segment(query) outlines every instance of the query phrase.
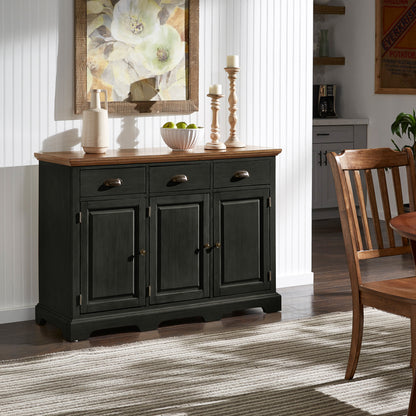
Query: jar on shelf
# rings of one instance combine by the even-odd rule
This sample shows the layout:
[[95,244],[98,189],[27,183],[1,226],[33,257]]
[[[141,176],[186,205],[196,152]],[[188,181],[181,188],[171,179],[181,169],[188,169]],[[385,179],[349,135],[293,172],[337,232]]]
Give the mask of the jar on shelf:
[[329,51],[328,34],[328,30],[326,29],[321,29],[320,32],[319,51],[319,56],[322,57],[328,57],[329,55]]

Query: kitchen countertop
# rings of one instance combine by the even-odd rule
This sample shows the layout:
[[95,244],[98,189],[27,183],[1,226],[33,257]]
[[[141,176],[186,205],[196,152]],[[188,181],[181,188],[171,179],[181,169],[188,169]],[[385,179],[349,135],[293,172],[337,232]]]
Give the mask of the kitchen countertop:
[[313,121],[313,126],[320,126],[341,125],[368,125],[370,120],[366,119],[357,119],[337,118],[314,118]]

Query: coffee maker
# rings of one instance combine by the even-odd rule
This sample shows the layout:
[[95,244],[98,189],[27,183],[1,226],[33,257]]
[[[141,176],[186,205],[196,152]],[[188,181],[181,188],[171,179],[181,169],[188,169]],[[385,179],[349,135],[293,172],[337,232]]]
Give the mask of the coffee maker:
[[336,84],[313,84],[313,118],[319,118],[336,117],[335,105],[336,93]]

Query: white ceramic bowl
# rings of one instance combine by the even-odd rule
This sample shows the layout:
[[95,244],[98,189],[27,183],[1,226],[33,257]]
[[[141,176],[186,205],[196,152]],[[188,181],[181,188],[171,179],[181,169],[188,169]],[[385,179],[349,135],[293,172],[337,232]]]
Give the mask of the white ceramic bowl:
[[203,128],[193,129],[188,129],[166,128],[160,128],[162,138],[168,147],[176,151],[191,151],[195,146],[200,135],[203,131]]

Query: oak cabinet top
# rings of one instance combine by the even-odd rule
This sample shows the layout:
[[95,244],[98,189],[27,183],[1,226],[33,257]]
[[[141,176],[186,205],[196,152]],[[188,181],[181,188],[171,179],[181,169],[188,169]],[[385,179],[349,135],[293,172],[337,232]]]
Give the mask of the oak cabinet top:
[[40,161],[69,166],[119,165],[127,164],[144,163],[175,162],[204,160],[227,159],[258,157],[276,156],[282,152],[282,149],[264,148],[260,147],[248,146],[244,148],[231,148],[224,150],[205,150],[202,146],[195,148],[192,152],[180,151],[173,151],[168,148],[128,149],[109,150],[104,154],[87,154],[82,151],[52,152],[43,152],[35,153],[35,157]]

